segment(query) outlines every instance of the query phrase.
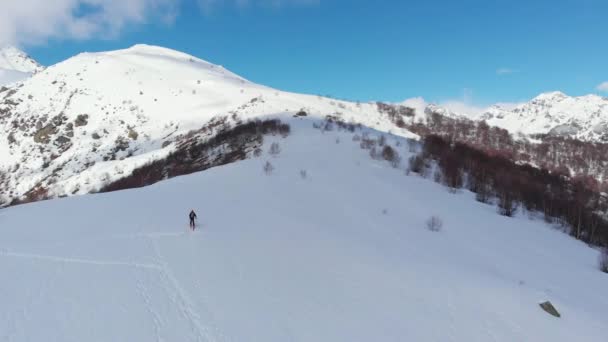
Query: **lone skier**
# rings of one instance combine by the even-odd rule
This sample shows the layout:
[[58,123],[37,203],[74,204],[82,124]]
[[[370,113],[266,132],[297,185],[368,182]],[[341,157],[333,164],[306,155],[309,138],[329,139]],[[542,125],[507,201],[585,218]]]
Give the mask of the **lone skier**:
[[191,230],[194,230],[195,228],[195,220],[197,217],[196,212],[195,214],[194,210],[191,210],[190,215],[189,213],[190,225]]

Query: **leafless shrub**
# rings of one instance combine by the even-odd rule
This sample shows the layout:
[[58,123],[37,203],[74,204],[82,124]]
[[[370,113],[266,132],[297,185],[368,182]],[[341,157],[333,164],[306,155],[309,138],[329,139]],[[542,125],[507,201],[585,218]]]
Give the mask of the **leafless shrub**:
[[258,147],[256,148],[255,149],[253,153],[254,157],[260,157],[262,154],[262,149]]
[[381,156],[377,151],[376,147],[372,147],[369,153],[371,158],[375,160],[380,159],[380,155]]
[[425,161],[422,157],[422,156],[417,155],[415,156],[410,157],[409,162],[409,170],[412,172],[417,173],[423,176],[423,172],[426,168]]
[[333,131],[334,127],[334,126],[333,122],[328,120],[329,121],[326,121],[323,127],[323,131]]
[[437,216],[432,216],[426,221],[426,225],[427,229],[433,232],[438,232],[442,230],[443,224],[442,220]]
[[281,151],[280,145],[276,142],[273,142],[271,145],[269,150],[269,154],[275,157],[279,155]]
[[370,138],[363,137],[360,143],[360,147],[363,149],[370,149],[374,147],[375,145],[375,141],[372,139],[368,139]]
[[599,260],[599,262],[600,270],[605,273],[608,273],[608,248],[603,248],[600,255]]
[[358,135],[358,134],[354,134],[356,135],[353,135],[352,141],[357,142],[361,141],[361,136]]
[[300,169],[300,176],[302,179],[306,179],[307,177],[307,171],[302,169],[301,171]]
[[386,144],[382,150],[382,158],[391,163],[391,166],[395,167],[395,168],[399,166],[401,159],[398,152],[390,146]]
[[433,176],[434,181],[437,183],[441,183],[442,181],[442,175],[440,171],[438,170],[436,170]]
[[340,138],[339,137],[337,138],[336,139],[335,141],[337,145],[338,144],[340,143]]
[[272,174],[273,170],[274,172],[274,167],[268,160],[264,165],[263,169],[265,174],[268,175]]
[[378,145],[381,146],[385,146],[386,142],[386,137],[383,135],[382,134],[378,140]]
[[412,139],[408,139],[407,141],[408,147],[409,152],[412,153],[416,153],[418,149],[418,142]]

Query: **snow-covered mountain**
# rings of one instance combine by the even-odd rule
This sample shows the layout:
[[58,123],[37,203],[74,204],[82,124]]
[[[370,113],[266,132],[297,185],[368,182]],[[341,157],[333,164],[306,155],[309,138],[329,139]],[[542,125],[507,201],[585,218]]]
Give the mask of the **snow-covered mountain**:
[[[138,45],[125,50],[99,53],[84,53],[34,74],[23,82],[0,91],[0,205],[32,194],[35,198],[83,195],[9,207],[0,211],[0,340],[12,341],[388,341],[604,341],[608,314],[607,277],[597,269],[598,251],[553,228],[530,211],[511,218],[497,215],[494,206],[476,201],[473,192],[448,190],[441,185],[404,171],[409,161],[421,148],[402,121],[419,119],[409,108],[371,103],[363,104],[285,92],[255,84],[227,70],[184,53],[153,46]],[[233,134],[249,120],[262,120],[277,119],[289,127],[289,134],[264,135],[254,134]],[[163,181],[145,188],[90,195],[116,180],[129,181],[136,186]],[[187,176],[189,166],[218,156],[233,162]],[[188,232],[187,215],[192,208],[199,213],[199,231]],[[552,317],[538,305],[550,300],[562,316]],[[233,158],[233,144],[247,147]],[[441,223],[428,227],[430,217]],[[205,142],[208,149],[194,148]]]
[[[7,208],[0,211],[0,341],[197,341],[277,341],[355,342],[448,341],[510,342],[517,341],[605,341],[608,318],[608,276],[597,269],[598,251],[547,225],[542,218],[530,219],[526,213],[512,218],[497,215],[493,207],[476,201],[472,192],[450,193],[441,185],[394,167],[385,161],[371,159],[368,151],[360,148],[356,136],[377,139],[381,132],[369,130],[351,132],[313,129],[310,118],[292,118],[292,133],[286,138],[267,139],[259,157],[164,181],[146,188],[52,200]],[[386,142],[399,151],[405,161],[410,156],[405,139],[387,135]],[[200,229],[189,233],[187,215],[191,208],[198,212]],[[426,221],[434,214],[444,222],[440,232],[427,230]],[[538,305],[549,300],[561,314],[561,319],[549,315]],[[267,176],[262,169],[267,160],[275,167]],[[269,153],[273,142],[281,146],[279,155]]]
[[418,111],[414,113],[403,107],[381,106],[375,103],[356,103],[315,96],[290,93],[253,83],[221,67],[192,56],[165,48],[145,45],[137,45],[124,50],[96,53],[83,53],[51,67],[44,69],[20,51],[13,48],[5,49],[0,62],[2,66],[34,74],[21,83],[0,89],[0,205],[44,189],[50,197],[90,193],[98,190],[106,184],[128,175],[136,168],[155,160],[161,159],[174,151],[188,133],[201,129],[215,120],[226,119],[232,124],[258,118],[277,117],[290,117],[300,112],[314,118],[323,118],[328,115],[340,117],[341,121],[359,123],[367,127],[402,136],[416,137],[404,128],[407,123],[417,122],[433,111],[452,116],[486,120],[490,124],[506,128],[514,133],[535,134],[540,133],[567,134],[584,140],[608,140],[608,100],[599,96],[569,97],[561,93],[548,93],[513,108],[494,106],[480,113],[460,113],[435,105],[422,106],[423,101],[407,102]]
[[550,92],[541,94],[528,102],[513,106],[494,105],[478,113],[470,113],[454,111],[446,107],[435,105],[430,105],[426,108],[427,112],[435,112],[453,117],[464,117],[476,120],[485,120],[489,125],[502,127],[515,134],[522,133],[527,135],[534,134],[545,134],[566,136],[588,141],[599,141],[608,142],[608,98],[592,94],[584,96],[572,97],[560,92]]
[[32,75],[45,69],[42,66],[22,51],[14,47],[8,47],[0,48],[0,86],[22,81],[30,77]]
[[37,188],[44,187],[54,196],[88,193],[100,188],[102,184],[124,176],[136,167],[167,155],[175,148],[176,139],[193,130],[199,129],[216,117],[227,117],[234,121],[271,116],[289,117],[301,111],[312,117],[338,116],[345,121],[351,121],[404,136],[413,136],[406,130],[397,128],[385,114],[379,112],[376,104],[358,104],[315,96],[288,93],[253,83],[221,67],[183,53],[159,47],[138,45],[125,50],[99,53],[83,53],[37,73],[31,78],[0,93],[0,162],[0,172],[4,171],[4,181],[0,177],[0,190],[4,186],[4,202],[17,198]]

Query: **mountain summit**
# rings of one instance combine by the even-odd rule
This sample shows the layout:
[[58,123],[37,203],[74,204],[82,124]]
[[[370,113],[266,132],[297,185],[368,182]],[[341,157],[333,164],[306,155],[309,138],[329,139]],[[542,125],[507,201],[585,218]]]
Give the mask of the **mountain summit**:
[[0,86],[8,84],[22,81],[30,77],[31,75],[44,70],[44,67],[30,57],[24,52],[14,47],[10,46],[8,47],[0,48]]
[[17,48],[10,46],[8,47],[0,48],[0,68],[28,73],[36,73],[44,70],[44,67],[37,62],[29,56],[24,52]]

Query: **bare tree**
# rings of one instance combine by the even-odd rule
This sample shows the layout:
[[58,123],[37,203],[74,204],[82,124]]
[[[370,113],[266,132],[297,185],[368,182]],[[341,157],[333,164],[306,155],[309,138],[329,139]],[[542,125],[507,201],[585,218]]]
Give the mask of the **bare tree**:
[[600,270],[605,273],[608,273],[608,248],[603,248],[601,251],[599,259],[599,262]]
[[438,232],[442,230],[443,224],[442,220],[437,216],[432,216],[427,220],[426,225],[427,229],[433,232]]
[[412,139],[408,139],[407,141],[408,147],[409,152],[412,153],[416,153],[418,150],[418,142]]
[[268,160],[264,165],[263,169],[266,175],[270,175],[274,171],[274,167]]
[[306,179],[307,177],[307,171],[302,169],[301,171],[300,169],[300,176],[302,179]]
[[394,168],[398,167],[401,161],[401,159],[398,152],[390,146],[389,145],[385,145],[382,150],[381,154],[383,159],[387,160]]
[[510,194],[506,193],[501,196],[499,196],[498,206],[498,210],[499,214],[505,216],[509,217],[513,217],[514,215],[517,210],[517,204],[516,202]]
[[382,134],[378,140],[378,145],[380,146],[384,146],[386,143],[386,137],[383,135]]
[[270,155],[275,156],[279,155],[281,151],[280,145],[276,142],[273,142],[270,147],[269,151]]

